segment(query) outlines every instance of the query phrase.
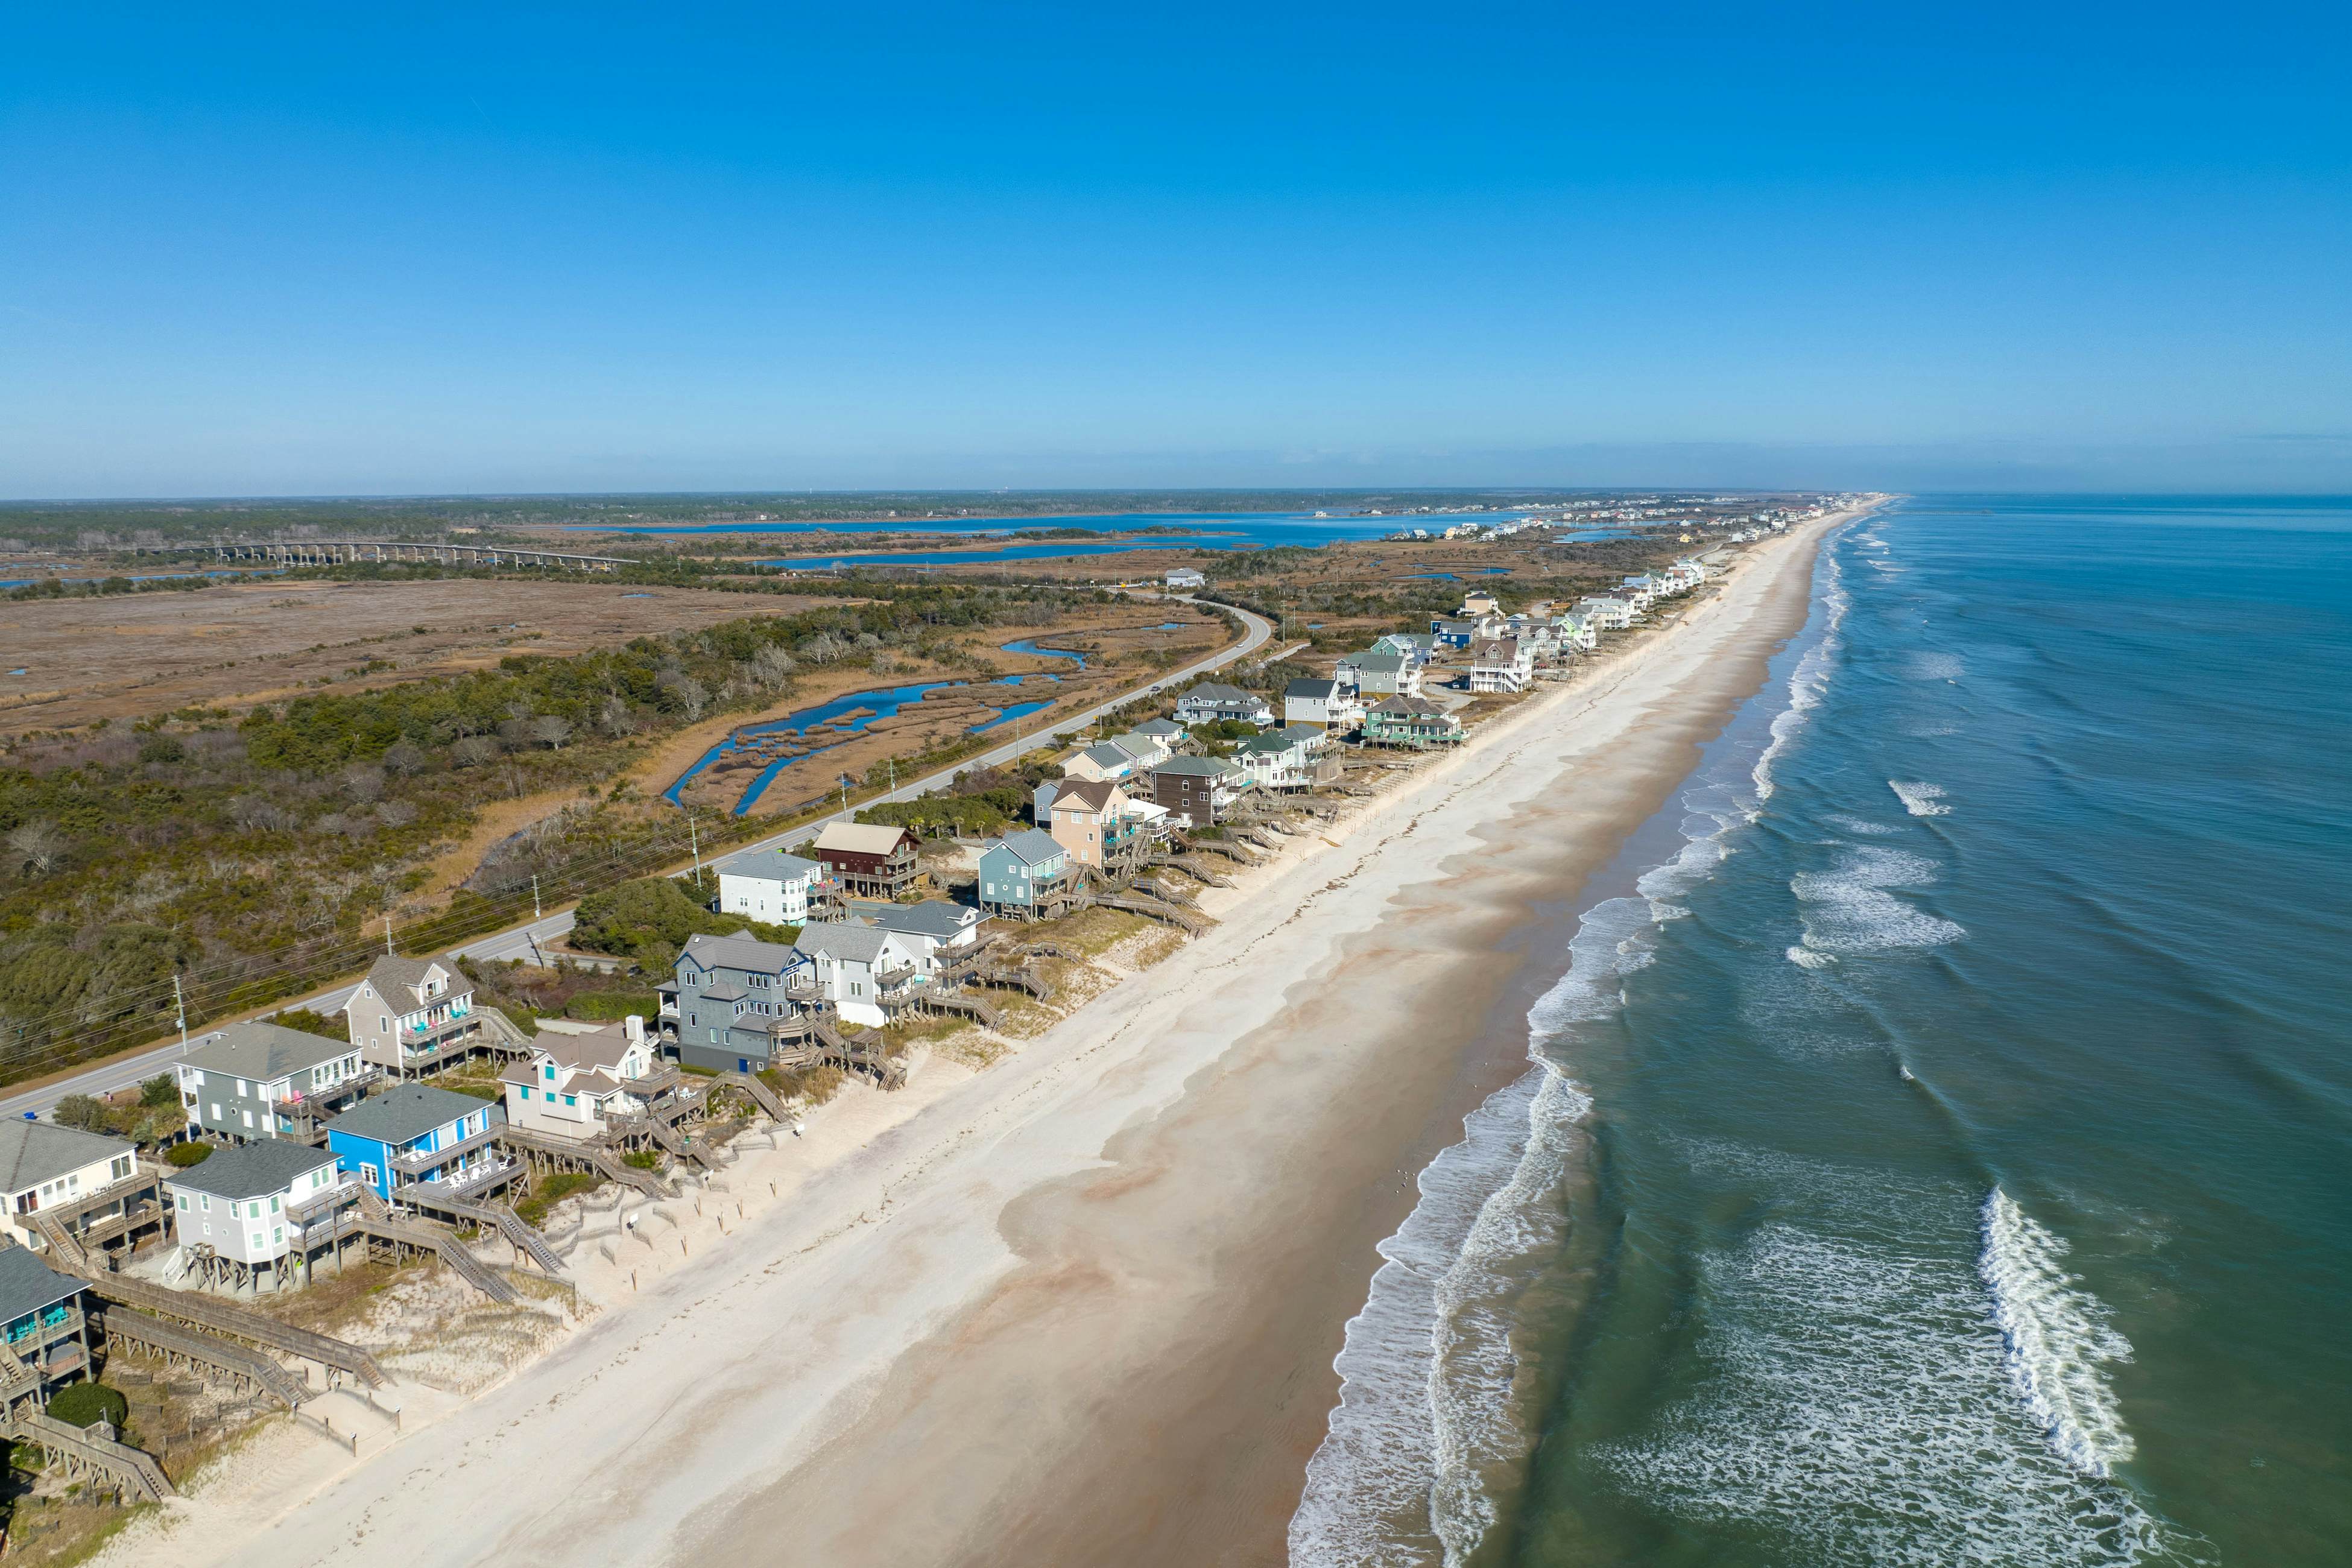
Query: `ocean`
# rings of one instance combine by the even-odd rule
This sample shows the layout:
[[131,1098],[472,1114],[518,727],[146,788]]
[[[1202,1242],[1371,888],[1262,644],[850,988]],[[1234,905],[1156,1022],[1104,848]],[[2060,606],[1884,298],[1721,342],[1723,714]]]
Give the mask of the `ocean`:
[[1908,500],[1834,536],[1821,555],[1809,625],[1584,911],[1556,984],[1528,1017],[1530,1071],[1466,1120],[1464,1139],[1431,1164],[1339,1359],[1344,1390],[1290,1531],[1297,1564],[2332,1564],[2352,1559],[2352,502],[2169,498],[1937,497]]

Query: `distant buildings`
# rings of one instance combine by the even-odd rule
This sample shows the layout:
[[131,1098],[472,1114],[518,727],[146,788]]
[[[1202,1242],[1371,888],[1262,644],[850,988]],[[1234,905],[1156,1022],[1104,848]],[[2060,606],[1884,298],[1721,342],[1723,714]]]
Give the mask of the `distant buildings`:
[[1188,593],[1206,588],[1207,580],[1202,573],[1193,568],[1174,568],[1166,573],[1165,584],[1169,592]]
[[1179,698],[1176,710],[1176,721],[1188,727],[1223,721],[1237,721],[1264,726],[1273,722],[1273,710],[1263,698],[1232,686],[1205,680],[1191,688]]

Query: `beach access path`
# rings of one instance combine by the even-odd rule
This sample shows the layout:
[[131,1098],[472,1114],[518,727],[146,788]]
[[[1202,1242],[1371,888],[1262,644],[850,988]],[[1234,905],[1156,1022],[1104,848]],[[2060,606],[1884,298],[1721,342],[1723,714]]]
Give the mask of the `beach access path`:
[[[1081,729],[1118,707],[1223,668],[1264,647],[1273,636],[1273,625],[1253,612],[1221,605],[1214,606],[1241,618],[1244,632],[1239,640],[1180,670],[1122,691],[1087,710],[1053,719],[1051,722],[886,793],[860,800],[852,806],[726,852],[724,858],[803,844],[834,822],[852,820],[856,812],[887,802],[910,801],[952,782],[958,773],[1010,763],[1035,748],[1052,733]],[[65,1075],[48,1078],[0,1100],[0,1121],[48,1113],[65,1096],[111,1094],[169,1069],[191,1047],[175,1041],[111,1057]],[[569,906],[539,919],[451,948],[454,954],[487,962],[542,961],[544,952],[571,931],[574,919]],[[355,979],[269,1005],[268,1012],[306,1007],[322,1013],[338,1012],[357,984]],[[1200,603],[1191,595],[1137,593],[1137,596]],[[215,1020],[191,1033],[190,1043],[195,1043],[226,1020]],[[660,874],[675,875],[688,868],[681,863]]]
[[722,1244],[700,1247],[501,1385],[367,1459],[264,1526],[129,1531],[113,1553],[148,1564],[677,1563],[730,1561],[837,1565],[1272,1563],[1338,1387],[1330,1362],[1427,1156],[1459,1136],[1460,1114],[1525,1068],[1525,1005],[1565,962],[1530,934],[1556,922],[1674,791],[1803,618],[1815,546],[1836,518],[1764,542],[1667,627],[1528,700],[1390,794],[1202,901],[1222,923],[980,1073],[927,1061],[902,1094],[860,1099],[838,1138],[828,1110],[736,1189],[762,1188]]

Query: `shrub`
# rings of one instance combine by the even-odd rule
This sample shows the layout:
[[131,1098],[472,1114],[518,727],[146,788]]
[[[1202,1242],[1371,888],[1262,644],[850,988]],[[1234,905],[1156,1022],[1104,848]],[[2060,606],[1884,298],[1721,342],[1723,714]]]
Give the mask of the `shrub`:
[[634,1168],[649,1171],[656,1169],[659,1163],[659,1155],[654,1151],[646,1150],[629,1152],[623,1156],[624,1163]]
[[284,1027],[339,1040],[349,1041],[348,1017],[343,1014],[324,1015],[310,1008],[296,1008],[280,1012],[268,1020]]
[[658,1014],[658,998],[652,992],[590,991],[574,995],[566,1005],[567,1016],[584,1021],[614,1021],[634,1015],[651,1022]]
[[62,1097],[52,1110],[52,1119],[58,1125],[87,1131],[104,1131],[109,1130],[110,1121],[108,1106],[89,1095],[75,1094]]
[[201,1163],[211,1156],[214,1147],[210,1142],[192,1142],[174,1145],[166,1151],[164,1158],[174,1168],[186,1169]]
[[142,1081],[140,1086],[140,1104],[142,1108],[152,1109],[174,1106],[180,1104],[180,1092],[174,1077],[168,1073],[155,1076]]
[[566,1198],[594,1188],[601,1184],[603,1178],[590,1173],[567,1172],[554,1174],[535,1183],[530,1195],[516,1205],[517,1214],[528,1223],[536,1226],[541,1225],[555,1205]]
[[51,1398],[47,1408],[50,1416],[75,1426],[86,1428],[101,1419],[108,1421],[119,1433],[126,1424],[129,1406],[123,1393],[101,1384],[84,1382],[67,1386]]

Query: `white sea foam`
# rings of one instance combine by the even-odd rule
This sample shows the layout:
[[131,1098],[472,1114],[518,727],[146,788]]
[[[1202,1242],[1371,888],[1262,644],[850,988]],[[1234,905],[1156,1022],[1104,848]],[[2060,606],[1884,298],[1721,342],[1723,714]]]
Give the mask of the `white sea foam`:
[[[1692,1396],[1665,1409],[1643,1437],[1599,1449],[1597,1462],[1653,1507],[1713,1525],[1749,1525],[1795,1543],[1781,1558],[1830,1564],[2112,1563],[2194,1556],[2118,1486],[2073,1468],[2041,1440],[2009,1393],[2000,1339],[1984,1318],[1980,1291],[1963,1260],[1894,1239],[1822,1236],[1786,1223],[1769,1226],[1740,1248],[1706,1258],[1699,1299],[1709,1303],[1700,1351],[1709,1373]],[[1877,1206],[1906,1211],[1891,1233],[1933,1226],[1901,1194],[1881,1189],[1867,1194]]]
[[1910,816],[1922,817],[1949,815],[1952,808],[1942,802],[1946,792],[1941,786],[1930,783],[1888,780],[1889,787],[1901,801]]
[[1790,945],[1786,951],[1785,956],[1790,962],[1807,969],[1819,969],[1832,966],[1838,961],[1832,955],[1815,951],[1801,945]]
[[1901,948],[1932,947],[1964,939],[1968,932],[1960,924],[1923,911],[1886,889],[1892,887],[1925,885],[1935,879],[1935,864],[1920,856],[1879,846],[1849,847],[1831,871],[1799,873],[1790,884],[1801,907],[1804,947],[1818,953],[1852,954]]
[[2062,1266],[2069,1244],[2029,1217],[1998,1185],[1984,1203],[1979,1274],[1992,1299],[1992,1316],[2004,1340],[2011,1384],[2060,1457],[2087,1475],[2104,1479],[2136,1448],[2103,1368],[2108,1363],[2130,1360],[2131,1345],[2112,1325],[2112,1313]]
[[1830,814],[1823,818],[1831,825],[1847,832],[1868,837],[1883,837],[1899,833],[1903,830],[1892,825],[1844,815]]
[[1774,763],[1805,725],[1827,691],[1842,644],[1839,632],[1852,602],[1843,584],[1843,571],[1833,552],[1828,554],[1825,595],[1826,623],[1822,639],[1801,655],[1789,679],[1789,706],[1774,719],[1769,728],[1769,741],[1750,770],[1756,799],[1759,804],[1769,799],[1774,788],[1772,771]]

